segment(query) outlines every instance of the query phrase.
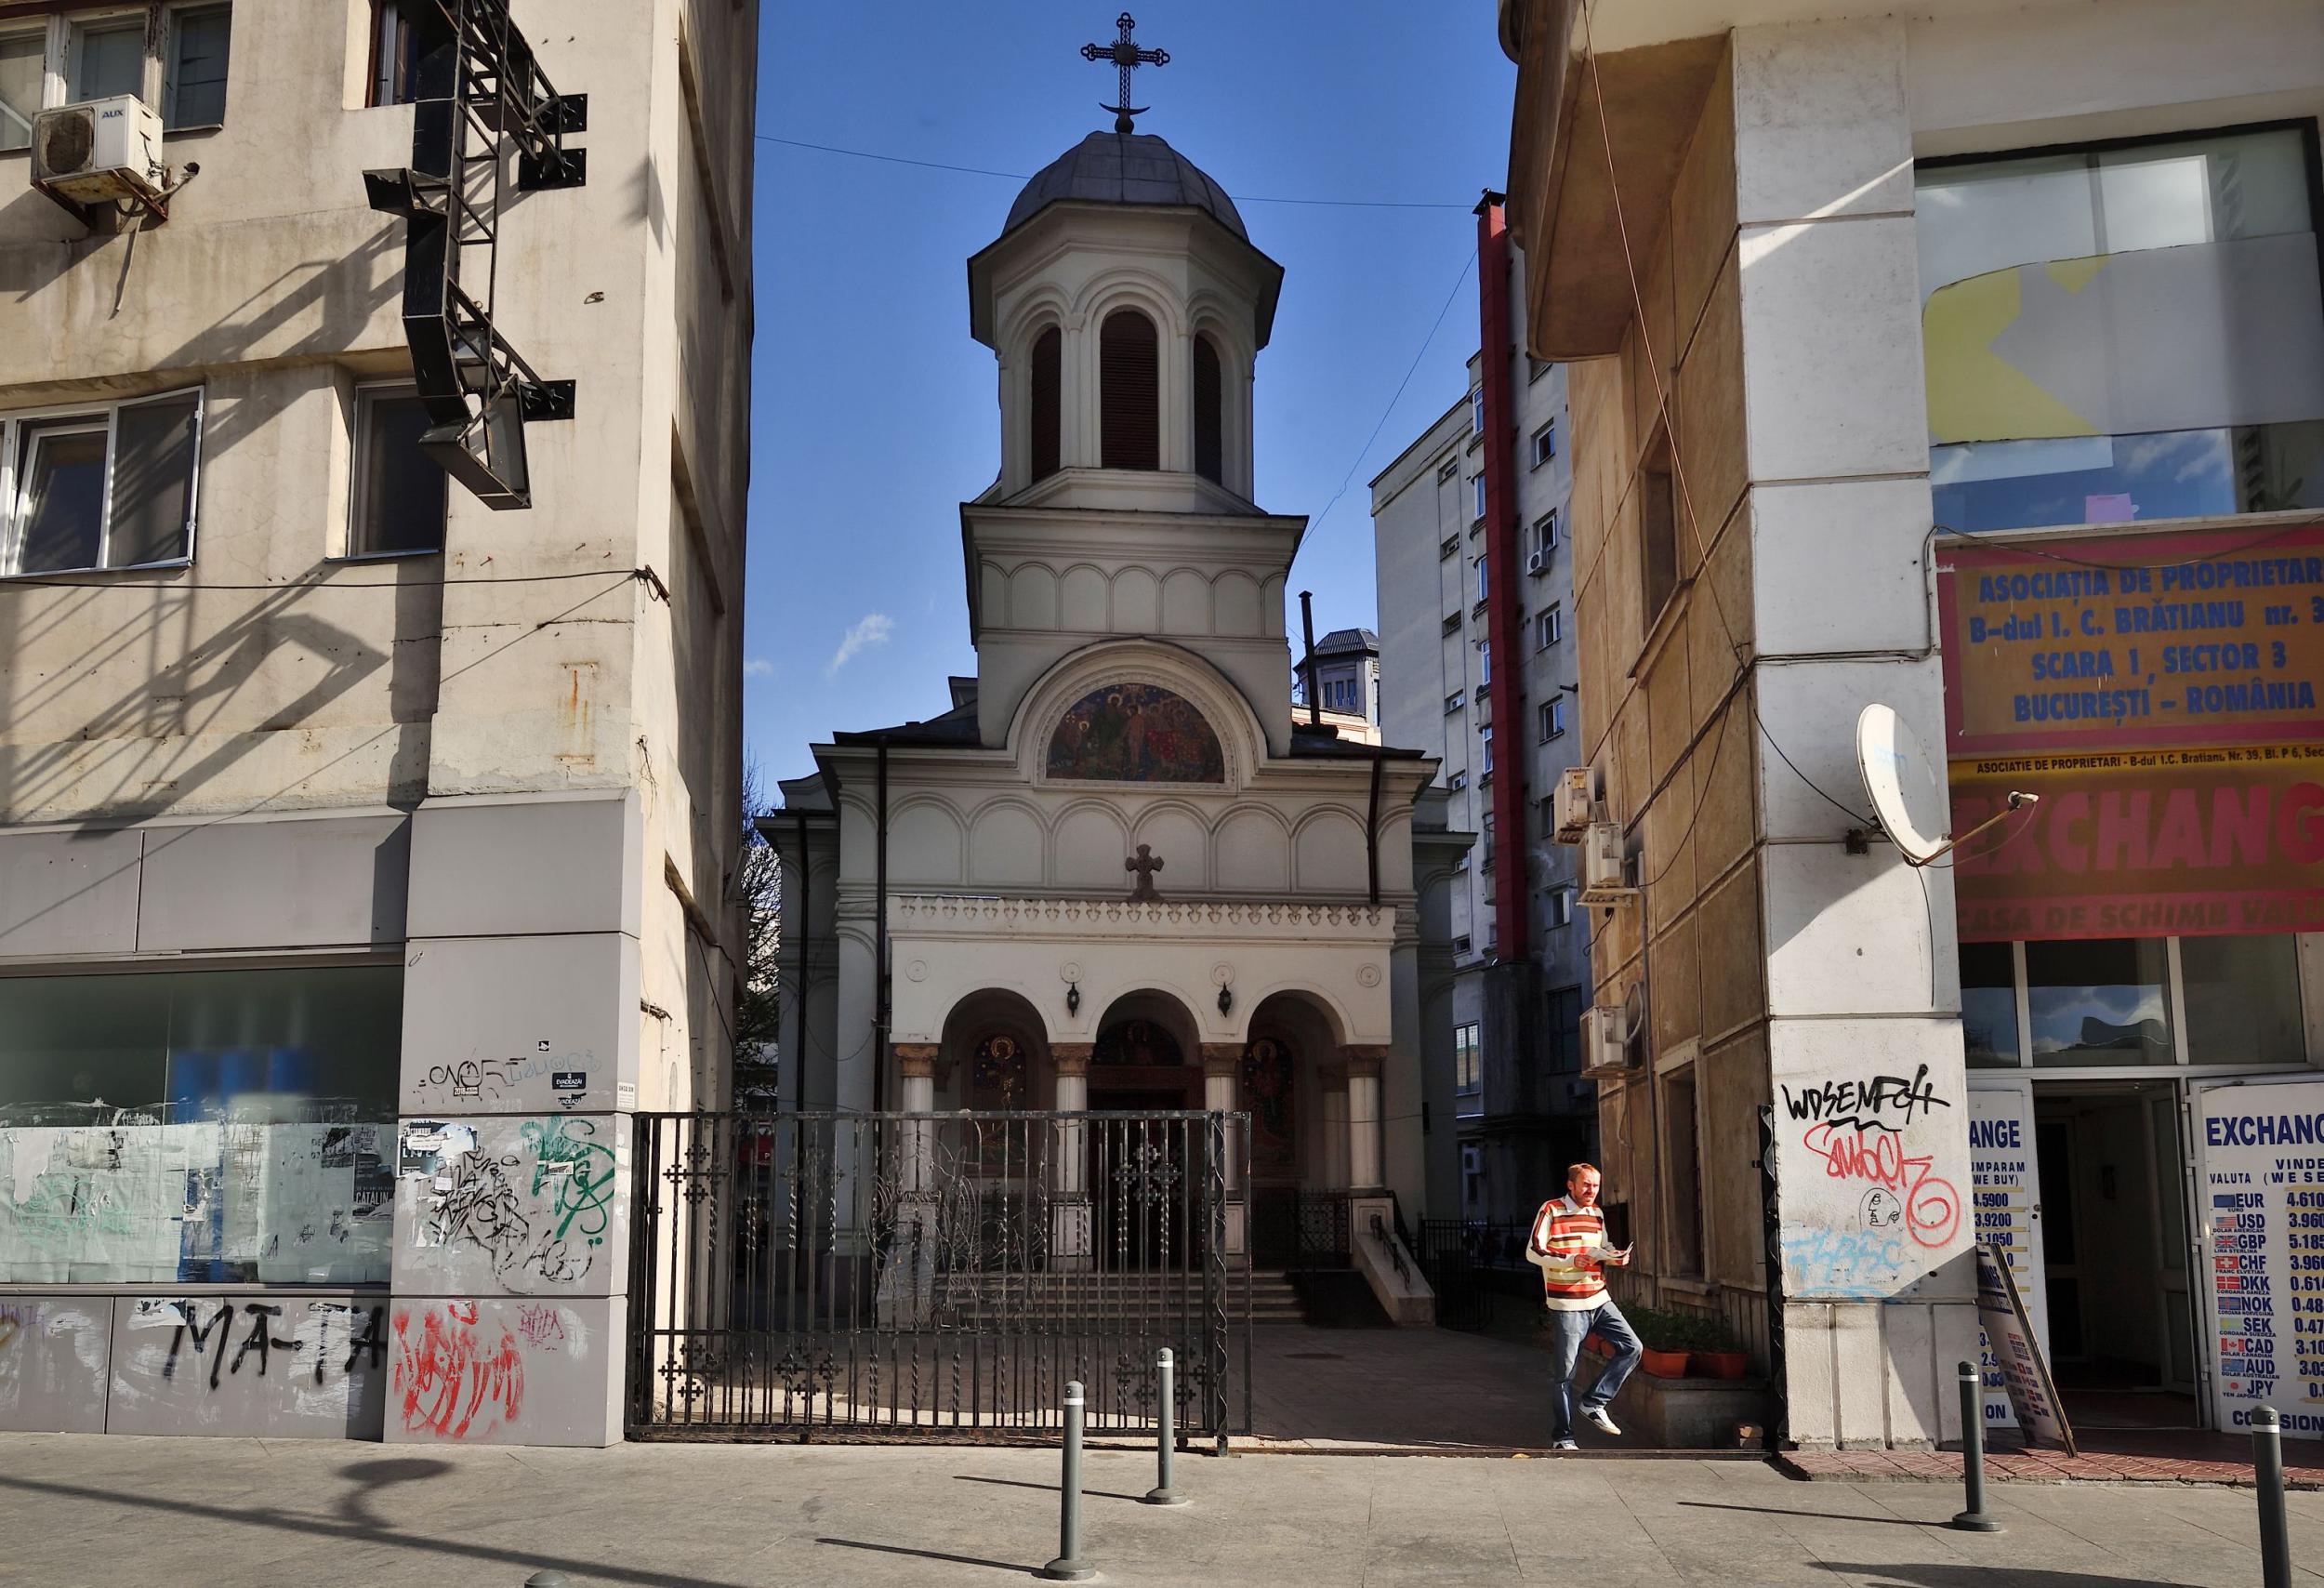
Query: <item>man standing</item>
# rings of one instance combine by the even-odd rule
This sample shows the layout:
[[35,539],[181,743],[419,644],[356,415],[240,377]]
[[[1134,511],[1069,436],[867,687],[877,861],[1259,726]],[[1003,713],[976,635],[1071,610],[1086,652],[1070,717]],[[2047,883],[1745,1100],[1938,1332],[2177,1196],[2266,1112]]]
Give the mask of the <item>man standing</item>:
[[1528,1259],[1541,1269],[1552,1339],[1554,1420],[1552,1449],[1574,1449],[1573,1382],[1583,1340],[1594,1331],[1615,1355],[1581,1405],[1583,1418],[1608,1436],[1620,1434],[1606,1409],[1641,1358],[1641,1343],[1607,1293],[1602,1266],[1628,1264],[1630,1250],[1611,1248],[1605,1241],[1604,1217],[1598,1204],[1602,1176],[1595,1166],[1579,1162],[1568,1168],[1566,1196],[1545,1202],[1536,1217],[1528,1244]]

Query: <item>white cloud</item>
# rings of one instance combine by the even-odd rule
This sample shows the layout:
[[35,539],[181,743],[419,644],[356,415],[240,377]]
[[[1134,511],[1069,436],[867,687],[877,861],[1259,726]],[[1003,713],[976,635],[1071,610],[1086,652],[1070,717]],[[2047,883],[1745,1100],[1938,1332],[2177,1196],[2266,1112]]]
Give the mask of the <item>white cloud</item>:
[[826,677],[831,677],[864,649],[886,643],[892,632],[893,621],[884,614],[874,613],[865,615],[849,629],[825,668]]
[[773,662],[765,658],[752,658],[745,661],[742,671],[745,677],[760,679],[772,677],[776,670]]

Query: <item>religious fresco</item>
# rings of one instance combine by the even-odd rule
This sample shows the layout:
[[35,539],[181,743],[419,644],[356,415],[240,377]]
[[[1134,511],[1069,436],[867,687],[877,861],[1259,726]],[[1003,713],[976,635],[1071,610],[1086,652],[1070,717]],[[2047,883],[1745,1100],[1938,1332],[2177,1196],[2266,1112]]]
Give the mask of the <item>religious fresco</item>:
[[1251,1113],[1251,1167],[1256,1170],[1294,1168],[1293,1115],[1294,1079],[1291,1051],[1287,1044],[1274,1038],[1257,1038],[1247,1045],[1241,1065],[1241,1105]]
[[1086,695],[1066,712],[1049,747],[1047,768],[1051,778],[1158,783],[1224,783],[1223,748],[1215,732],[1197,708],[1182,696],[1158,685],[1125,682],[1107,685]]
[[1175,1066],[1184,1063],[1180,1044],[1167,1028],[1153,1020],[1129,1019],[1101,1033],[1093,1049],[1090,1062],[1095,1065]]

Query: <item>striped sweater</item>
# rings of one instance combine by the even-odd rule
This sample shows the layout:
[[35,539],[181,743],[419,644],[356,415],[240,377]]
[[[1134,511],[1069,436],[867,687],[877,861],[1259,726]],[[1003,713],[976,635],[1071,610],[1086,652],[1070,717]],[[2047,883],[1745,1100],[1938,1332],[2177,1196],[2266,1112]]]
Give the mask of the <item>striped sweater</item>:
[[1538,1213],[1530,1237],[1530,1250],[1544,1261],[1538,1263],[1543,1280],[1546,1307],[1552,1310],[1593,1310],[1604,1303],[1605,1284],[1601,1264],[1582,1254],[1604,1244],[1604,1217],[1599,1208],[1583,1209],[1564,1197],[1546,1202]]

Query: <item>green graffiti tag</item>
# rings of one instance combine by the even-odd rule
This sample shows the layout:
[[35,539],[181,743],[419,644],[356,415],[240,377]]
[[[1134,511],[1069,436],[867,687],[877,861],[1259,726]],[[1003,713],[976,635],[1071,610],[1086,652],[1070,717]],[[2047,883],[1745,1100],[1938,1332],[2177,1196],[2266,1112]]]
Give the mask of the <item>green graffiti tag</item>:
[[552,1180],[559,1183],[552,1208],[556,1222],[551,1238],[562,1240],[576,1227],[588,1245],[599,1245],[609,1224],[615,1175],[615,1160],[612,1148],[594,1139],[597,1126],[593,1120],[561,1117],[543,1120],[525,1120],[520,1131],[535,1158],[531,1194],[540,1198]]

